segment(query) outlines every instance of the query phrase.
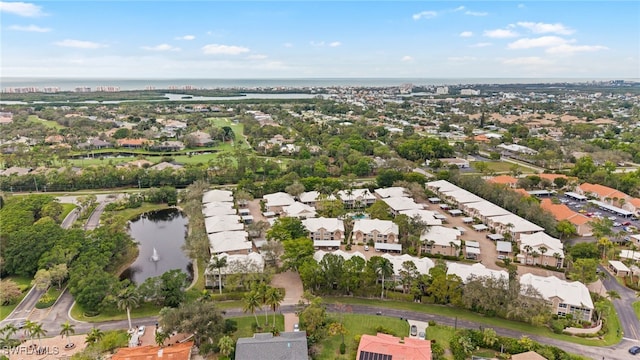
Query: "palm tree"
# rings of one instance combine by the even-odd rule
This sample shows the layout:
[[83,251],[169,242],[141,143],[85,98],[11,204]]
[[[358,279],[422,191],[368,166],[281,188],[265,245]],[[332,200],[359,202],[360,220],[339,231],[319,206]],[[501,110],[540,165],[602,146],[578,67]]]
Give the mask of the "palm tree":
[[41,337],[45,335],[46,335],[47,331],[43,329],[42,324],[40,323],[34,323],[33,328],[32,326],[31,332],[32,336],[36,336],[38,339],[40,348],[42,347],[41,342]]
[[166,340],[170,338],[170,334],[167,333],[163,331],[158,331],[158,329],[156,329],[155,336],[155,340],[156,344],[160,347],[163,347]]
[[606,252],[608,248],[612,246],[612,242],[610,241],[608,237],[601,237],[598,241],[598,246],[602,248],[602,259],[605,259],[606,257]]
[[227,257],[220,257],[216,255],[212,257],[208,266],[208,269],[212,270],[217,268],[218,272],[218,281],[219,293],[222,294],[222,282],[221,269],[227,266]]
[[62,336],[66,336],[68,341],[67,345],[64,347],[69,348],[71,348],[75,345],[70,342],[70,336],[74,334],[75,334],[75,328],[74,330],[75,325],[69,323],[68,319],[65,323],[61,324],[61,328],[60,335]]
[[267,292],[266,303],[267,305],[271,306],[272,309],[274,313],[273,314],[273,325],[274,327],[276,323],[275,318],[277,308],[278,308],[284,299],[284,295],[282,293],[279,288],[270,287]]
[[381,299],[385,298],[384,297],[385,281],[385,276],[391,276],[393,273],[393,265],[388,259],[380,257],[381,260],[376,264],[376,274],[380,275],[381,276],[382,284]]
[[1,346],[3,347],[8,346],[6,347],[10,346],[11,339],[14,334],[18,331],[18,329],[14,324],[10,323],[7,323],[1,330],[0,328],[0,333],[3,337]]
[[138,306],[139,297],[137,293],[133,287],[127,287],[120,292],[117,297],[117,307],[121,310],[126,310],[129,328],[132,329],[132,326],[130,312],[131,308],[134,308]]
[[219,340],[218,344],[219,350],[222,355],[226,357],[228,357],[232,352],[234,348],[235,344],[234,339],[229,336],[224,336]]
[[543,265],[547,266],[546,259],[544,257],[545,254],[548,250],[548,248],[544,246],[542,246],[538,249],[541,254],[543,261]]
[[621,297],[619,293],[617,291],[613,290],[609,290],[608,292],[607,290],[607,295],[609,299],[613,300],[614,299],[621,299]]
[[530,253],[533,249],[530,245],[525,245],[523,249],[524,249],[526,254],[525,259],[525,264],[528,264],[528,257]]
[[556,260],[556,266],[558,267],[562,267],[557,265],[558,263],[558,259],[559,261],[562,257],[562,254],[561,254],[557,252],[556,251],[553,255],[553,256]]
[[95,343],[99,341],[104,337],[104,333],[98,328],[93,327],[91,330],[87,335],[85,340],[85,344],[86,343],[90,345]]
[[257,325],[259,326],[258,318],[257,317],[256,311],[261,309],[260,303],[261,305],[259,294],[255,290],[246,294],[243,299],[243,312],[249,312],[254,315]]
[[33,330],[34,328],[37,324],[36,323],[31,321],[32,320],[26,320],[26,321],[23,328],[26,335],[29,336],[29,337],[32,342],[32,346],[35,346],[35,343],[33,341],[33,334],[34,336]]
[[531,255],[533,259],[533,265],[536,265],[536,259],[541,255],[536,251],[534,250],[531,254]]

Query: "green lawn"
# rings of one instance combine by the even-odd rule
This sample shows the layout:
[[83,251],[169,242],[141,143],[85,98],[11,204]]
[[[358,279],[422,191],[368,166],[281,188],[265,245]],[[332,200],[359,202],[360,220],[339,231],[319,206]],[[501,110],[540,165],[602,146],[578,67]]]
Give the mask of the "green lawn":
[[[511,171],[514,164],[509,162],[499,161],[484,161],[488,166],[486,173],[492,172],[499,173],[507,173]],[[519,171],[524,174],[531,174],[535,172],[530,168],[519,165],[517,165]],[[470,166],[475,169],[474,165],[474,161],[470,162]]]
[[65,126],[61,125],[54,121],[47,120],[39,118],[37,115],[29,115],[27,120],[30,122],[34,123],[38,123],[50,128],[59,129],[57,130],[65,128]]
[[31,287],[32,278],[28,277],[14,276],[9,276],[2,279],[2,281],[11,280],[15,282],[18,286],[22,292],[22,294],[18,300],[13,304],[0,306],[0,320],[2,320],[8,316],[22,300],[24,298]]
[[546,327],[536,327],[525,323],[492,317],[487,317],[463,309],[445,306],[394,301],[383,301],[375,299],[345,298],[339,297],[327,297],[322,299],[328,303],[333,303],[337,302],[348,304],[383,307],[434,314],[476,322],[492,327],[510,329],[524,333],[537,335],[560,340],[584,345],[597,346],[607,346],[619,343],[621,338],[616,329],[620,328],[620,323],[615,311],[611,311],[608,323],[609,330],[606,336],[601,340],[568,336],[554,333]]
[[[243,337],[252,337],[254,333],[252,329],[252,324],[255,323],[255,318],[252,314],[251,316],[232,318],[233,320],[237,322],[237,326],[238,330],[234,334],[234,338],[237,339]],[[284,331],[284,316],[276,313],[276,326],[280,331]],[[261,317],[258,313],[258,320],[260,325],[264,325],[264,313]],[[273,320],[273,314],[271,311],[268,316],[270,324],[271,324]],[[271,331],[269,327],[269,330],[263,328],[263,332]]]
[[430,340],[434,340],[437,344],[438,343],[444,348],[446,352],[450,347],[449,343],[455,332],[453,328],[448,326],[438,325],[434,326],[429,326],[426,331],[426,338]]
[[[127,318],[126,312],[115,307],[109,307],[96,316],[89,317],[84,315],[84,310],[76,303],[71,310],[71,315],[75,320],[93,323],[108,321],[122,320],[126,320]],[[137,308],[131,310],[131,319],[157,316],[163,307],[148,303],[145,303]]]
[[640,318],[640,301],[633,303],[633,308],[635,313],[639,320]]
[[77,207],[75,204],[65,203],[61,203],[63,210],[60,216],[60,222],[62,222],[71,211]]
[[[344,355],[340,355],[339,350],[342,339],[341,335],[329,336],[320,342],[321,349],[316,359],[325,359],[329,360],[340,359],[354,359],[357,351],[357,345],[354,339],[355,335],[367,334],[374,335],[377,333],[376,328],[381,326],[393,332],[393,335],[403,338],[409,334],[409,326],[406,321],[389,317],[372,315],[350,314],[344,314],[344,325],[348,332],[345,336],[346,352]],[[338,322],[338,314],[329,314],[331,319],[330,322]]]
[[155,204],[144,202],[140,207],[136,208],[130,208],[122,210],[116,211],[111,211],[107,212],[106,210],[103,214],[108,213],[117,215],[129,220],[131,220],[144,213],[152,211],[167,209],[169,205],[165,204]]

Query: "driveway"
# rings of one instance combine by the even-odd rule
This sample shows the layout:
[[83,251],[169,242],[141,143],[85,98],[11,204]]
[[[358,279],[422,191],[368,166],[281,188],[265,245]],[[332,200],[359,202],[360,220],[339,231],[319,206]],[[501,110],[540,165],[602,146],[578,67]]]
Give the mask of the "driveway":
[[599,266],[600,270],[608,276],[602,280],[607,291],[614,290],[620,295],[621,299],[616,299],[612,300],[614,307],[622,325],[623,333],[623,337],[626,339],[636,341],[640,340],[640,323],[633,309],[632,304],[638,300],[636,292],[623,286],[603,267]]
[[288,271],[276,274],[275,274],[271,282],[271,286],[279,288],[284,288],[286,293],[282,305],[296,305],[301,300],[304,291],[301,279],[298,273],[291,271]]

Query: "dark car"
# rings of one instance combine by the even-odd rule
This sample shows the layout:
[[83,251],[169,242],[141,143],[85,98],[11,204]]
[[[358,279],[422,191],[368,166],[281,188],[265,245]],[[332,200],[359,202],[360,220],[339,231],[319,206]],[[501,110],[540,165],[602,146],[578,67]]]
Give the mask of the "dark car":
[[628,350],[630,354],[636,355],[640,353],[640,346],[633,346]]
[[415,325],[411,325],[410,330],[410,335],[413,336],[417,336],[417,326]]

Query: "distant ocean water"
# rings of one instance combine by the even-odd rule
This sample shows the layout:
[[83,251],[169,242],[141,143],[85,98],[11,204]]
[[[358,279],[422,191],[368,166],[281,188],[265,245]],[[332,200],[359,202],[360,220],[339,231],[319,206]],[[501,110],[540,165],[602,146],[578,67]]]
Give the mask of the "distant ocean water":
[[562,83],[579,83],[615,80],[638,81],[638,79],[554,78],[299,78],[277,79],[141,79],[64,78],[34,78],[0,77],[0,88],[36,87],[40,88],[49,87],[56,87],[63,91],[70,91],[78,87],[89,87],[93,89],[98,86],[115,86],[123,90],[143,90],[150,87],[157,89],[181,88],[185,86],[191,86],[198,89],[233,88],[254,88],[277,87],[292,88],[315,87],[344,87],[348,86],[359,87],[380,87],[397,86],[408,83],[419,86],[439,85],[504,84]]

